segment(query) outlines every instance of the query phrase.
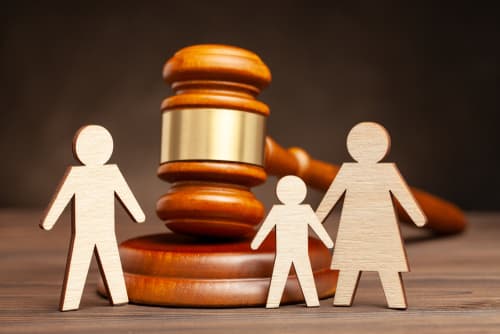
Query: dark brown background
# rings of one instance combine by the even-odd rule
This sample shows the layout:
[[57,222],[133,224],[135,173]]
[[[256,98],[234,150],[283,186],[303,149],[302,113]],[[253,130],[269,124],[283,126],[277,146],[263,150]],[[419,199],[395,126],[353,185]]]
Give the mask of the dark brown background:
[[[2,155],[0,206],[45,206],[67,164],[74,163],[71,156],[71,137],[82,124],[95,123],[106,126],[115,138],[114,162],[118,163],[147,213],[152,215],[157,197],[168,187],[156,177],[160,146],[160,102],[171,92],[161,79],[163,63],[179,48],[196,43],[224,43],[240,46],[257,52],[273,71],[273,83],[261,97],[273,110],[268,122],[269,133],[285,146],[300,145],[317,158],[338,163],[346,160],[345,137],[350,128],[359,121],[370,120],[382,122],[392,134],[393,147],[390,159],[396,161],[408,182],[453,200],[468,210],[500,209],[498,103],[499,55],[499,14],[495,7],[481,2],[438,4],[433,2],[371,1],[292,2],[285,4],[249,1],[186,1],[94,3],[87,1],[83,4],[15,1],[1,8],[1,76],[0,151]],[[255,191],[268,205],[273,202],[273,182]],[[315,203],[320,195],[316,193],[311,200]]]

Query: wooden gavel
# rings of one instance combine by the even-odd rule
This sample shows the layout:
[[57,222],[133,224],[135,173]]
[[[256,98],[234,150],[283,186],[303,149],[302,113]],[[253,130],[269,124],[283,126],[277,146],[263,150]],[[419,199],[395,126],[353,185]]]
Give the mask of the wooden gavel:
[[[309,186],[326,191],[340,167],[313,159],[301,148],[284,149],[265,134],[265,121],[269,113],[269,107],[255,98],[271,81],[270,71],[257,55],[244,49],[221,45],[197,45],[181,49],[166,63],[163,73],[165,81],[170,85],[176,94],[165,99],[161,105],[163,119],[161,164],[158,170],[159,177],[173,184],[157,203],[157,214],[172,231],[185,234],[221,238],[247,237],[253,235],[255,226],[260,223],[264,215],[264,207],[253,195],[250,188],[264,182],[268,174],[279,176],[290,174],[299,175]],[[463,212],[453,204],[417,189],[411,190],[428,218],[428,228],[436,232],[448,234],[462,231],[466,224]],[[403,220],[409,219],[398,203],[398,212]]]

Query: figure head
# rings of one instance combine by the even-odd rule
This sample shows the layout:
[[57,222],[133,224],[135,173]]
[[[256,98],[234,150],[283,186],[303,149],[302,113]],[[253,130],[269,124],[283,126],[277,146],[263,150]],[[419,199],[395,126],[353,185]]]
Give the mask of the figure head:
[[82,164],[92,166],[105,164],[109,159],[113,151],[113,140],[111,135],[108,130],[101,126],[95,125],[89,125],[81,128],[77,131],[73,140],[73,150],[76,157]]
[[291,174],[280,179],[277,185],[276,191],[278,199],[284,204],[300,204],[305,198],[307,193],[307,189],[304,181],[300,178]]
[[347,139],[347,147],[348,151],[354,160],[361,163],[376,163],[383,159],[389,151],[390,147],[390,136],[386,129],[378,123],[370,122],[363,122],[354,126],[349,133]]

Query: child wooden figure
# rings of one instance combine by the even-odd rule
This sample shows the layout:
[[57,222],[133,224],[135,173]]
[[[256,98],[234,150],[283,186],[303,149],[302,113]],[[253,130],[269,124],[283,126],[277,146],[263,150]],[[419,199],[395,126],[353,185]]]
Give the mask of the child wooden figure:
[[70,200],[73,200],[72,237],[61,298],[60,311],[78,310],[93,251],[95,252],[103,279],[105,283],[111,303],[115,305],[129,303],[120,260],[114,226],[114,199],[116,194],[135,221],[140,223],[145,221],[145,216],[117,166],[113,164],[105,165],[113,152],[113,142],[110,134],[104,127],[92,125],[81,128],[76,134],[73,141],[74,156],[84,165],[69,167],[47,210],[40,226],[45,230],[50,230]]
[[305,204],[300,204],[305,198],[307,191],[305,183],[297,176],[286,176],[279,180],[276,191],[279,199],[283,205],[274,205],[251,243],[252,250],[258,249],[271,230],[276,226],[276,256],[267,301],[266,308],[275,308],[279,307],[282,296],[291,266],[294,265],[295,271],[307,305],[309,307],[319,306],[319,301],[308,253],[308,227],[309,225],[325,245],[329,248],[333,248],[333,242],[309,205]]
[[333,255],[331,269],[340,270],[334,301],[334,306],[351,306],[361,271],[378,271],[389,308],[406,309],[407,305],[401,273],[409,271],[405,250],[402,241],[395,211],[391,196],[396,198],[417,226],[425,226],[426,218],[416,202],[394,163],[380,163],[390,149],[390,138],[385,128],[375,123],[365,122],[357,125],[350,131],[347,140],[347,147],[350,154],[357,162],[343,164],[317,210],[317,214],[320,221],[324,220],[345,192],[345,197],[336,240],[336,247]]

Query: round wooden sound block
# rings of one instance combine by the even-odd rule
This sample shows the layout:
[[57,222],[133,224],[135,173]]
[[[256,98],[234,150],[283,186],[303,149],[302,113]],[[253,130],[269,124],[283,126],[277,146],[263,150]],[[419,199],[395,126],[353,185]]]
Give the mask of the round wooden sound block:
[[[140,304],[190,307],[237,307],[265,305],[275,257],[275,243],[274,234],[268,237],[258,251],[251,251],[249,240],[227,241],[202,240],[176,234],[166,233],[139,237],[125,241],[119,246],[129,298],[131,302]],[[334,294],[338,272],[329,270],[331,258],[330,251],[317,239],[309,238],[309,252],[319,297],[326,298]],[[282,303],[298,303],[303,301],[303,296],[293,269],[291,270],[283,296]],[[102,295],[106,294],[102,279],[98,285],[98,290]]]

